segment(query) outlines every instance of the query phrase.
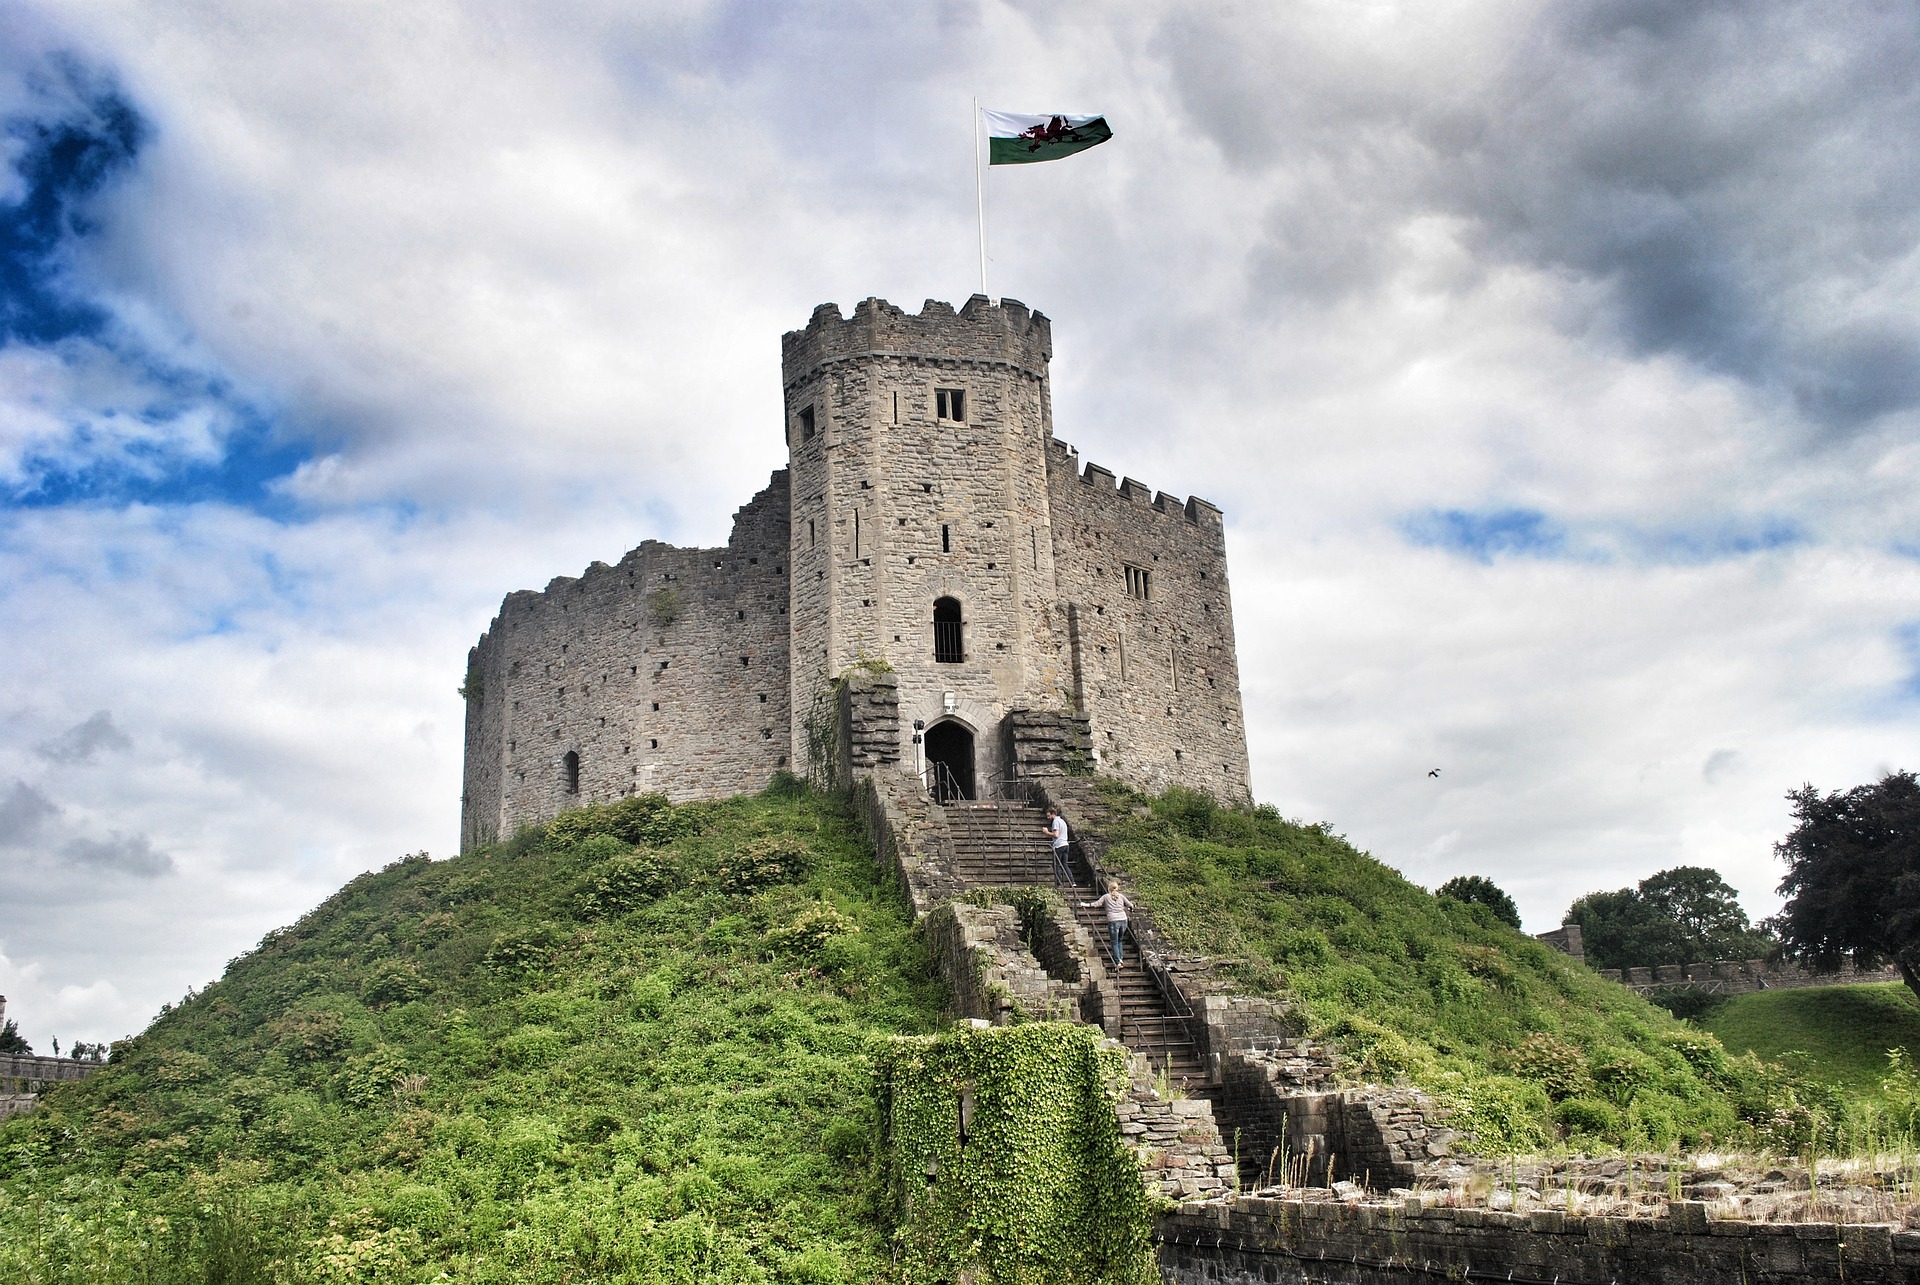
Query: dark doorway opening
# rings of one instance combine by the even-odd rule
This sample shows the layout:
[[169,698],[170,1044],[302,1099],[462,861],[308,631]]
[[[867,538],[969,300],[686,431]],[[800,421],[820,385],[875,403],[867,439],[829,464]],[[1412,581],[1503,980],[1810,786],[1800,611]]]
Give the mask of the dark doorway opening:
[[975,736],[965,725],[952,721],[943,721],[926,730],[924,743],[928,764],[930,793],[942,803],[958,800],[972,800],[975,796]]
[[580,756],[576,751],[570,750],[563,755],[562,763],[563,785],[566,792],[570,794],[578,794],[580,787]]
[[935,600],[933,614],[934,658],[937,663],[961,664],[965,660],[962,611],[959,601],[951,597],[941,597]]

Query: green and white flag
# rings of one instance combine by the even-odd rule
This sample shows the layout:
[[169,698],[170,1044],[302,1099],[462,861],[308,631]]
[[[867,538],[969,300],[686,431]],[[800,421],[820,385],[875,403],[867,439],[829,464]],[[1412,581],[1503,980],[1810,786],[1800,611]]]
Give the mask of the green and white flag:
[[1028,115],[987,110],[983,112],[988,128],[990,165],[1030,163],[1061,158],[1097,145],[1110,139],[1113,134],[1103,116],[1065,115]]

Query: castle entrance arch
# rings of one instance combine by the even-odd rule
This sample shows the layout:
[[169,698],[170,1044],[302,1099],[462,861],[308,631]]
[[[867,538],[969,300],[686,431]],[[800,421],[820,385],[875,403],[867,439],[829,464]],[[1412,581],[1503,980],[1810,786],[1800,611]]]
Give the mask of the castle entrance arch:
[[930,791],[943,803],[957,798],[968,800],[975,798],[975,735],[964,723],[949,719],[934,723],[925,733],[924,746],[929,768]]

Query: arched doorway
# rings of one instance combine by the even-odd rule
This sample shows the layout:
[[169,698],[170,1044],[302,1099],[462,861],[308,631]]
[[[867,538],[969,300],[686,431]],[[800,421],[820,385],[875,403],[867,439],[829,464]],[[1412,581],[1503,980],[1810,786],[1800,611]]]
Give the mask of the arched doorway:
[[957,721],[947,720],[935,724],[925,732],[924,746],[928,763],[930,792],[943,803],[958,799],[975,798],[975,738],[972,731]]

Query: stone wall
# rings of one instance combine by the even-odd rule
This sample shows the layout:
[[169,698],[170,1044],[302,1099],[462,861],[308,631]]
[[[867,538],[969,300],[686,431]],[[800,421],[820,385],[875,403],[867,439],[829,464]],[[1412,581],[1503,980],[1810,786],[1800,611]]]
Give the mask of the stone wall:
[[572,808],[658,790],[678,802],[757,790],[790,761],[792,716],[788,672],[787,476],[783,471],[735,517],[731,539],[724,549],[683,549],[648,540],[612,566],[596,562],[580,577],[554,579],[544,591],[512,593],[469,657],[462,847],[471,848]]
[[1005,904],[981,906],[964,901],[949,901],[939,906],[923,920],[927,940],[938,967],[953,991],[956,1016],[1002,1025],[1024,1020],[1082,1021],[1083,998],[1087,988],[1080,979],[1054,976],[1028,947],[1018,908]]
[[[37,1095],[58,1084],[82,1080],[101,1070],[105,1063],[62,1058],[27,1055],[0,1055],[0,1119],[30,1112],[37,1103]],[[0,1015],[4,1014],[4,1001],[0,999]]]
[[891,767],[900,761],[898,679],[893,673],[866,667],[855,667],[847,672],[839,686],[837,729],[840,737],[840,759],[836,771],[852,772]]
[[1046,460],[1059,595],[1072,606],[1070,649],[1076,706],[1091,718],[1095,753],[1103,770],[1148,790],[1183,784],[1229,800],[1249,797],[1250,782],[1221,512],[1197,496],[1184,502],[1128,478],[1117,484],[1112,472],[1091,463],[1082,470],[1073,447],[1050,440]]
[[1583,938],[1583,930],[1578,923],[1565,923],[1559,928],[1545,933],[1535,934],[1536,939],[1556,950],[1568,955],[1580,963],[1585,961]]
[[1514,1282],[1518,1285],[1697,1285],[1736,1281],[1746,1285],[1799,1285],[1843,1281],[1856,1285],[1892,1285],[1920,1280],[1920,1233],[1886,1225],[1710,1221],[1705,1203],[1674,1201],[1663,1218],[1583,1217],[1547,1211],[1519,1214],[1448,1206],[1415,1195],[1391,1202],[1350,1202],[1305,1196],[1278,1199],[1253,1197],[1186,1205],[1159,1223],[1157,1254],[1165,1285],[1386,1285],[1437,1280]]
[[1860,969],[1848,962],[1836,971],[1812,971],[1790,961],[1774,962],[1758,959],[1639,968],[1599,970],[1602,977],[1621,983],[1643,993],[1681,989],[1710,994],[1734,995],[1766,990],[1899,982],[1903,979],[1896,968]]
[[1213,1104],[1205,1098],[1162,1094],[1147,1060],[1137,1055],[1132,1059],[1130,1085],[1117,1106],[1121,1138],[1137,1152],[1148,1185],[1170,1201],[1208,1200],[1228,1196],[1236,1187],[1235,1160],[1213,1115]]

